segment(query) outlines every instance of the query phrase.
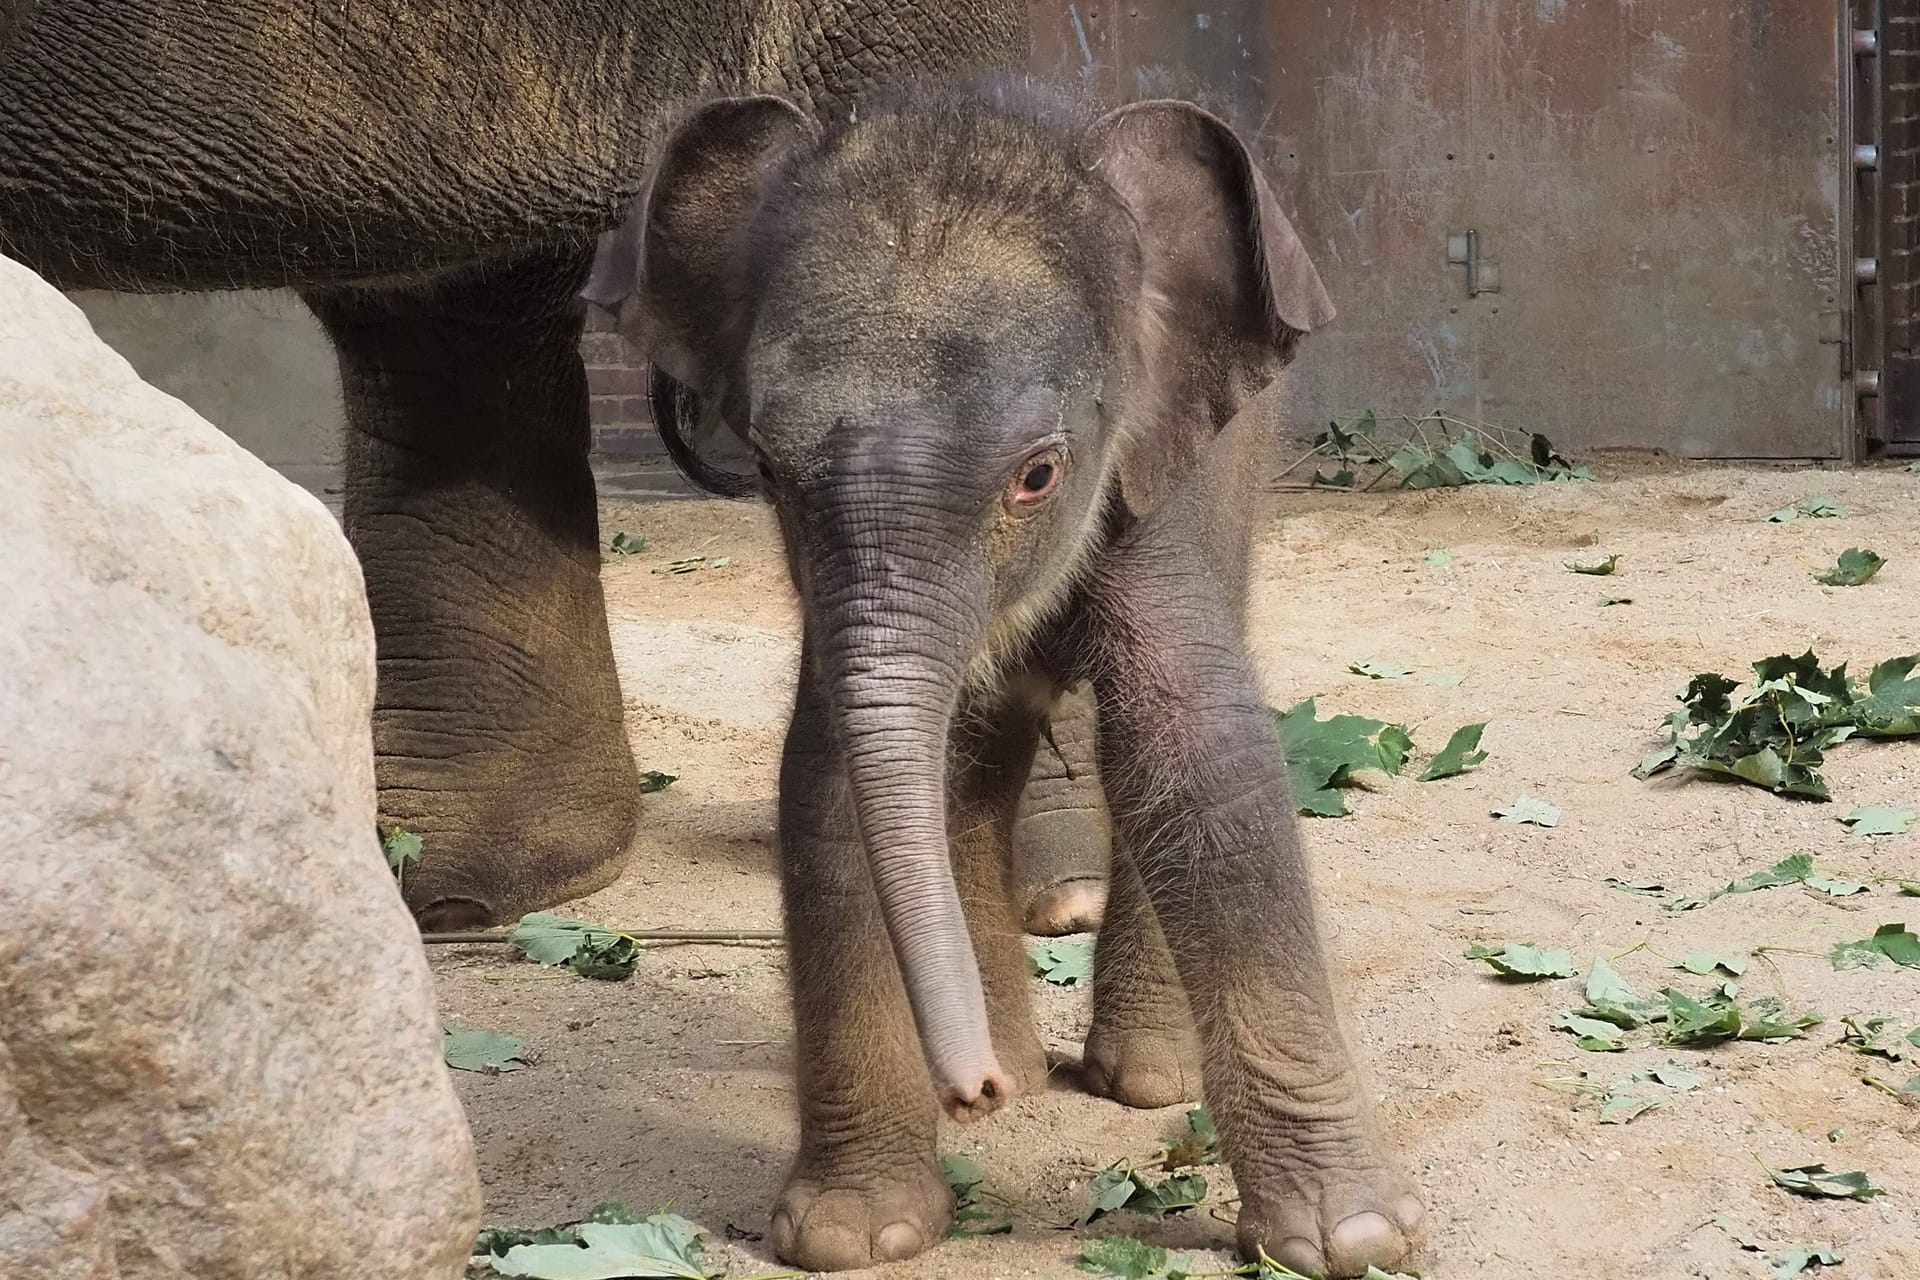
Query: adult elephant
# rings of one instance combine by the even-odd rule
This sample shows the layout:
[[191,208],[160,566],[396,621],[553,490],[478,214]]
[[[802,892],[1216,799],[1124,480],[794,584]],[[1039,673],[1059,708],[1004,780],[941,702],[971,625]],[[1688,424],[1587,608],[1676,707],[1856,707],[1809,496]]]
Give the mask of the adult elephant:
[[472,0],[197,0],[0,0],[0,248],[63,287],[152,291],[291,286],[300,290],[338,348],[347,418],[345,525],[362,562],[379,642],[379,694],[374,727],[383,817],[423,834],[429,852],[405,888],[424,927],[455,927],[497,920],[602,886],[616,875],[638,819],[638,799],[603,605],[577,298],[596,240],[634,199],[652,144],[675,105],[714,91],[778,91],[817,111],[893,72],[1023,63],[1027,51],[1026,0],[528,0],[508,5]]

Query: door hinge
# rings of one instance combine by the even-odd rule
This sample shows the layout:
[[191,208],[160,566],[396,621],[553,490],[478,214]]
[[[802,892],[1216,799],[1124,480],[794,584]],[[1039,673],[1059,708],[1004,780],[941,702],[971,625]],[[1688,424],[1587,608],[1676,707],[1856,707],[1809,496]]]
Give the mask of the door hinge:
[[1449,231],[1447,239],[1448,264],[1465,266],[1468,297],[1476,297],[1483,293],[1497,293],[1502,288],[1498,263],[1482,257],[1477,229],[1470,228],[1463,231]]

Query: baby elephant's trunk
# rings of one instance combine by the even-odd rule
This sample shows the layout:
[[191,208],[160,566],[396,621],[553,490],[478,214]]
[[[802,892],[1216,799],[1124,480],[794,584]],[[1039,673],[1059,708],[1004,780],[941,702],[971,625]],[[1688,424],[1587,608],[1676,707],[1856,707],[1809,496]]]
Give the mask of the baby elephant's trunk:
[[951,566],[905,565],[896,554],[860,558],[871,567],[851,589],[840,593],[822,617],[827,678],[854,804],[880,903],[942,1106],[960,1119],[988,1114],[1009,1098],[1012,1084],[994,1055],[978,968],[954,879],[947,836],[945,782],[949,732],[964,673],[985,626],[981,610],[961,590]]

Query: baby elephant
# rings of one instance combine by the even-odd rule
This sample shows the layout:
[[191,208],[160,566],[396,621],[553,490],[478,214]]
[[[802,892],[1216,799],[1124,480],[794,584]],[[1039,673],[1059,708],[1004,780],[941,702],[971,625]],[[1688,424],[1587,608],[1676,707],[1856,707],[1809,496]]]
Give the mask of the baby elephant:
[[1144,102],[1100,116],[1020,80],[909,88],[816,130],[797,109],[771,96],[712,101],[674,131],[630,221],[603,244],[586,295],[620,307],[623,327],[682,389],[669,413],[701,412],[745,439],[778,516],[805,618],[799,686],[781,768],[779,830],[796,1021],[802,1149],[773,1215],[776,1252],[795,1265],[830,1271],[912,1256],[943,1237],[951,1203],[936,1157],[938,1106],[960,1119],[985,1115],[1046,1079],[1009,892],[1009,846],[1017,801],[1058,693],[1089,682],[1098,706],[1098,761],[1116,833],[1110,900],[1098,948],[1086,1074],[1093,1089],[1135,1106],[1165,1106],[1205,1090],[1242,1198],[1238,1243],[1308,1272],[1347,1276],[1404,1262],[1424,1212],[1370,1137],[1364,1093],[1337,1024],[1276,733],[1240,634],[1250,519],[1267,430],[1234,414],[1333,312],[1312,265],[1244,146],[1220,120],[1185,102]]

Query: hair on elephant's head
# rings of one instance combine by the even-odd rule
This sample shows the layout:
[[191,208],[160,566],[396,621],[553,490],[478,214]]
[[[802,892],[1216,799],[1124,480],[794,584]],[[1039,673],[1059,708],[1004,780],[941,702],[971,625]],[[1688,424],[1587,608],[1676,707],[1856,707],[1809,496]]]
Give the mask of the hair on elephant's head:
[[723,424],[752,447],[759,489],[776,505],[883,902],[929,1054],[956,1111],[992,1090],[991,1055],[978,1059],[985,1026],[965,931],[921,890],[945,869],[944,749],[955,703],[1067,597],[1076,569],[1119,522],[1147,519],[1178,493],[1216,432],[1291,358],[1298,336],[1330,320],[1333,309],[1303,248],[1241,141],[1215,116],[1182,101],[1143,102],[1105,114],[1019,79],[908,87],[817,128],[795,108],[771,96],[717,100],[697,109],[673,132],[630,219],[602,243],[586,296],[620,310],[622,330],[649,350],[673,395],[662,424],[696,481],[736,489],[687,446],[688,426]]

